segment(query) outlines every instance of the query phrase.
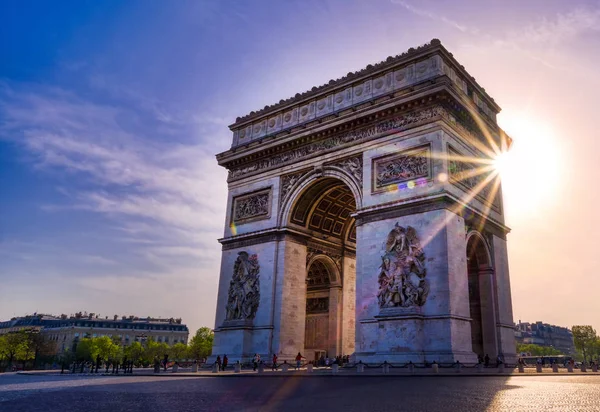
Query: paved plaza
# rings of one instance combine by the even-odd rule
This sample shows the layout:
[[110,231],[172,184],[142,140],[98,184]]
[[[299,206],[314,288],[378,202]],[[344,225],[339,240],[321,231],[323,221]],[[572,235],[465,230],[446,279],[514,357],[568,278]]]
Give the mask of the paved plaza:
[[317,376],[302,378],[275,376],[180,377],[172,375],[146,376],[110,376],[28,375],[4,374],[0,377],[0,412],[23,411],[224,411],[318,411],[322,410],[359,411],[440,411],[444,410],[459,411],[600,411],[600,375],[553,376],[548,375],[494,376],[466,377],[460,376],[403,377],[399,376]]

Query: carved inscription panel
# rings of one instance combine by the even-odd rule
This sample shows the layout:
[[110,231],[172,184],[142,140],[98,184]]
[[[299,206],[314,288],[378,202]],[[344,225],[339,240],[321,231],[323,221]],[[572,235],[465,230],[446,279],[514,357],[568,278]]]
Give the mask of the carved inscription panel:
[[430,146],[425,146],[405,152],[389,155],[373,160],[372,167],[372,174],[373,178],[372,187],[372,191],[375,192],[384,189],[388,186],[421,178],[429,179],[430,175]]
[[270,217],[271,193],[271,188],[256,192],[235,197],[233,201],[233,206],[232,221],[236,223],[250,220],[254,220],[266,218]]

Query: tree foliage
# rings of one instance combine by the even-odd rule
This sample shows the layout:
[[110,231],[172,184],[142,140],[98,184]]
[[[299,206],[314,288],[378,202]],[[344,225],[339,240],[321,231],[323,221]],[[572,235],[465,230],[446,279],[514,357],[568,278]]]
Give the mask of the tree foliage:
[[189,357],[196,359],[201,359],[209,356],[212,352],[212,348],[214,337],[214,332],[210,328],[206,327],[201,327],[191,339],[189,345]]
[[594,353],[596,343],[598,339],[596,332],[591,325],[576,325],[572,327],[572,331],[574,340],[575,348],[582,352],[584,363],[587,359],[587,355],[593,356],[593,351]]
[[563,353],[555,348],[551,347],[538,345],[534,344],[517,344],[517,353],[529,353],[533,356],[545,356],[562,355]]

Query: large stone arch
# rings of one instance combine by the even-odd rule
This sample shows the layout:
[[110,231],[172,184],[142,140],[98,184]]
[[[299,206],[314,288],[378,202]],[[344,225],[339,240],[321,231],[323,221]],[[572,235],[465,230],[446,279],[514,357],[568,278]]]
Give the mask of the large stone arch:
[[290,220],[290,215],[296,203],[303,193],[318,181],[326,179],[337,179],[346,185],[353,195],[356,205],[356,210],[360,210],[362,206],[362,191],[361,182],[357,182],[356,179],[341,168],[334,166],[326,166],[321,169],[316,169],[309,172],[300,177],[282,201],[279,211],[277,223],[280,227],[286,226]]

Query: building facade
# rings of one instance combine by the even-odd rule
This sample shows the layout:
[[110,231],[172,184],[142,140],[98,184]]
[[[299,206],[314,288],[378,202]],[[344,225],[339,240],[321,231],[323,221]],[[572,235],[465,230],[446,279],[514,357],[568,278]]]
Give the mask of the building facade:
[[172,345],[178,343],[187,344],[189,333],[187,326],[181,323],[181,319],[141,318],[132,316],[119,318],[116,314],[113,318],[100,318],[93,313],[87,314],[78,313],[73,316],[62,315],[58,316],[37,314],[16,318],[0,323],[0,334],[15,332],[22,330],[32,330],[45,335],[49,341],[54,343],[58,354],[66,350],[74,350],[78,341],[84,338],[89,338],[106,336],[120,341],[124,347],[134,342],[144,343],[150,338],[157,342],[162,342]]
[[575,349],[573,335],[570,329],[537,321],[536,323],[522,322],[519,320],[515,328],[515,338],[517,343],[526,344],[534,344],[542,346],[552,347],[567,355],[575,354]]
[[409,51],[242,117],[229,127],[233,133],[231,149],[216,156],[220,165],[228,169],[228,202],[222,250],[213,354],[227,353],[230,359],[250,359],[256,352],[268,360],[275,353],[282,359],[293,359],[299,351],[309,360],[322,356],[352,355],[362,362],[476,362],[477,355],[504,356],[508,362],[515,361],[515,342],[506,243],[509,228],[505,227],[500,182],[491,165],[495,156],[511,142],[495,122],[499,106],[438,41],[428,44]]

